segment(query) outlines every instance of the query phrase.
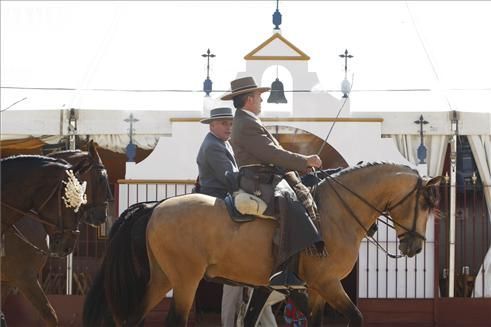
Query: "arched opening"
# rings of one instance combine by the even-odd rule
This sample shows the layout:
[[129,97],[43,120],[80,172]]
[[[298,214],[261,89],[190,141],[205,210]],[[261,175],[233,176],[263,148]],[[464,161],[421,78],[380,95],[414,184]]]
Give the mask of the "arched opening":
[[323,162],[323,169],[342,167],[347,167],[348,165],[344,159],[333,147],[317,136],[307,131],[293,127],[287,126],[274,125],[274,126],[267,126],[268,131],[277,139],[284,148],[290,151],[308,155],[317,154],[321,150],[319,154],[320,157]]
[[[291,73],[285,66],[279,65],[271,65],[263,72],[260,83],[261,86],[267,86],[271,87],[271,84],[276,80],[277,76],[283,84],[285,91],[292,90],[293,88],[293,78]],[[285,112],[283,111],[292,112],[293,92],[285,92],[287,103],[283,104],[269,103],[267,101],[267,95],[269,98],[269,93],[263,98],[262,109],[264,111],[268,111],[272,112],[279,111]]]

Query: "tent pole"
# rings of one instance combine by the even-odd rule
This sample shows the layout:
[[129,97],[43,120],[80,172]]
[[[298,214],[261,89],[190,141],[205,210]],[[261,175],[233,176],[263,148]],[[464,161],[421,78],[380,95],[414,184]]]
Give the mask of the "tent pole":
[[450,212],[449,219],[450,217],[449,232],[449,267],[448,294],[449,298],[453,298],[455,289],[455,235],[456,213],[456,190],[457,152],[458,123],[458,116],[456,110],[451,113],[451,120],[452,134],[450,142],[451,149],[450,158],[451,163],[450,172]]

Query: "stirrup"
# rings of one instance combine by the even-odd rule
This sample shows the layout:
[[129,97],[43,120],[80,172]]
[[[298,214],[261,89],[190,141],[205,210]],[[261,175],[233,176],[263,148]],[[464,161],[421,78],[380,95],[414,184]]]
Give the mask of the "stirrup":
[[284,270],[273,274],[270,278],[270,282],[269,287],[276,290],[299,289],[306,289],[306,283],[302,280],[296,276],[296,274],[288,270]]

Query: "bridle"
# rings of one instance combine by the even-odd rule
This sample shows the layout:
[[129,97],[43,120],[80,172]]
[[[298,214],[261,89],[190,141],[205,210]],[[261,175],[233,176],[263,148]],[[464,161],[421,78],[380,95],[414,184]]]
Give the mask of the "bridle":
[[[17,208],[2,201],[1,204],[7,208],[21,215],[37,221],[42,224],[49,227],[54,228],[55,231],[50,235],[54,240],[58,239],[62,239],[65,234],[71,233],[76,239],[80,233],[78,226],[80,222],[80,213],[77,217],[76,229],[68,229],[64,228],[62,212],[62,200],[63,178],[61,178],[60,182],[56,184],[54,188],[49,194],[46,200],[41,204],[37,210],[31,209],[28,212]],[[98,162],[92,160],[90,164],[76,172],[75,171],[75,176],[79,178],[93,170],[99,171],[105,175],[107,201],[102,204],[96,204],[95,201],[91,201],[89,203],[85,204],[83,210],[89,212],[96,208],[106,206],[108,202],[113,201],[113,197],[107,177],[107,172],[105,167]],[[40,213],[42,210],[57,193],[58,195],[58,215],[57,224],[51,223],[49,219]],[[16,236],[23,241],[42,254],[49,257],[50,253],[33,244],[14,224],[8,224]],[[95,192],[92,192],[92,200],[96,197]]]
[[[425,236],[416,231],[419,207],[419,197],[421,196],[422,184],[422,179],[419,175],[415,185],[409,192],[393,205],[389,206],[388,203],[384,211],[377,208],[360,195],[352,190],[330,175],[328,175],[324,180],[331,188],[345,208],[366,233],[369,241],[376,244],[380,248],[390,257],[395,258],[399,258],[404,255],[398,255],[390,254],[379,242],[369,235],[369,231],[367,227],[365,227],[359,218],[342,197],[332,183],[333,182],[340,186],[356,197],[372,209],[377,212],[380,216],[384,216],[387,220],[391,221],[393,225],[391,225],[377,217],[377,219],[390,227],[395,229],[394,224],[406,231],[397,237],[401,240],[410,237],[417,237],[423,240],[427,240]],[[401,205],[409,199],[413,193],[416,193],[416,203],[414,209],[414,213],[412,225],[410,229],[394,220],[391,216],[390,212]],[[317,200],[315,193],[317,189],[318,183],[312,190],[315,199]]]
[[[36,209],[31,209],[27,211],[17,208],[7,203],[2,201],[1,205],[23,216],[25,216],[42,224],[49,227],[54,228],[54,232],[49,235],[55,240],[58,239],[62,239],[65,234],[71,234],[77,237],[80,233],[78,228],[79,218],[77,215],[77,221],[74,229],[65,228],[62,213],[62,201],[63,179],[62,177],[49,194],[46,200],[42,202],[40,206]],[[52,223],[49,218],[40,213],[44,208],[55,196],[57,195],[57,223]],[[12,223],[7,223],[9,228],[13,229],[15,235],[38,251],[45,255],[49,255],[49,253],[30,242],[24,234]],[[65,173],[66,169],[62,172]]]
[[106,196],[106,201],[101,204],[94,201],[95,194],[96,193],[92,191],[91,199],[88,203],[84,205],[84,211],[89,212],[96,208],[104,207],[110,202],[114,201],[111,190],[107,176],[107,171],[105,167],[101,164],[96,162],[92,162],[89,167],[85,169],[80,173],[80,177],[88,173],[93,170],[100,172],[105,176]]

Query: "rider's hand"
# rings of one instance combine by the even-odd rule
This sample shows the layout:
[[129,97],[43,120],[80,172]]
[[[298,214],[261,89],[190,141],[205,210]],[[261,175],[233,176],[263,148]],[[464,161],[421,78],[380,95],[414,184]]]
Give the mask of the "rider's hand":
[[301,176],[302,175],[305,175],[313,172],[313,168],[311,167],[307,167],[307,169],[303,171],[300,171]]
[[319,168],[322,166],[322,162],[319,156],[317,155],[310,155],[312,156],[307,156],[307,165],[310,167]]

